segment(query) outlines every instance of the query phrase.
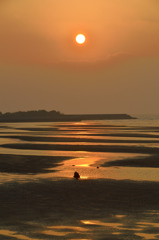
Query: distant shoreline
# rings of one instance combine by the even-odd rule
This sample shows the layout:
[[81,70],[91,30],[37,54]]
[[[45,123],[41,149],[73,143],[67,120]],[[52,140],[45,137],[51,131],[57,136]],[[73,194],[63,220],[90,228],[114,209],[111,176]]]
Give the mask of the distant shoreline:
[[61,114],[60,112],[54,111],[48,112],[44,110],[40,110],[40,111],[16,112],[14,113],[6,113],[4,114],[0,113],[0,122],[63,122],[67,121],[66,122],[89,120],[112,120],[137,119],[127,114]]

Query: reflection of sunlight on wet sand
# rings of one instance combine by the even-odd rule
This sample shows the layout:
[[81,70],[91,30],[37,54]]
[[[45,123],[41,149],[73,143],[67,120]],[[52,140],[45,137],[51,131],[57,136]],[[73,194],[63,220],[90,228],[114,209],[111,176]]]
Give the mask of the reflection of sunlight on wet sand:
[[96,225],[110,227],[119,229],[122,225],[123,227],[123,224],[119,223],[107,223],[109,222],[105,223],[100,221],[94,220],[81,220],[82,223],[86,225]]
[[82,232],[86,232],[90,230],[82,227],[74,226],[51,226],[53,227],[49,227],[49,229],[63,230],[67,230],[66,229],[75,231],[77,233]]
[[[158,169],[153,168],[119,167],[101,167],[102,164],[109,161],[122,160],[127,158],[131,159],[137,157],[146,156],[146,154],[117,153],[97,152],[75,151],[56,151],[34,150],[24,150],[18,149],[0,148],[1,154],[15,154],[24,155],[57,156],[64,156],[69,157],[72,159],[62,162],[63,165],[57,166],[56,168],[48,169],[48,173],[32,175],[23,175],[3,173],[2,172],[0,182],[2,183],[6,181],[12,181],[14,180],[19,182],[32,181],[37,181],[40,179],[44,179],[51,178],[52,180],[57,177],[58,178],[72,178],[74,171],[79,171],[81,179],[96,179],[100,178],[121,180],[122,179],[138,180],[159,181]],[[141,140],[145,140],[145,138],[135,137],[131,137],[111,136],[99,136],[79,135],[88,128],[97,124],[98,128],[95,130],[91,129],[91,131],[96,131],[99,127],[99,123],[91,122],[74,122],[72,123],[49,123],[52,127],[56,127],[56,124],[60,129],[65,128],[69,129],[69,125],[74,130],[78,128],[78,136],[72,132],[73,134],[69,136],[68,132],[64,134],[60,132],[54,134],[46,132],[36,132],[24,130],[21,135],[20,131],[23,131],[15,128],[30,127],[37,127],[48,128],[48,123],[14,123],[6,124],[7,128],[3,130],[3,136],[6,130],[6,137],[8,130],[15,131],[14,134],[16,137],[16,131],[19,136],[26,136],[24,135],[33,136],[44,136],[51,135],[54,137],[67,137],[71,138],[73,137],[76,139],[83,137],[97,140],[102,139],[111,140],[109,139],[118,140]],[[0,139],[0,144],[9,143],[19,143],[21,142],[26,143],[26,141],[22,141],[17,139],[9,139]],[[103,145],[104,143],[77,143],[79,144]],[[63,143],[61,142],[57,144],[73,145],[78,144],[74,142],[72,143]],[[106,135],[111,128],[108,127],[104,130],[104,128],[99,130],[105,131],[106,129]],[[124,129],[120,129],[119,132],[123,133]],[[59,172],[51,172],[51,170],[56,170]],[[50,144],[55,144],[57,143],[47,142]],[[147,141],[152,139],[150,138],[146,138]],[[115,129],[113,130],[116,132],[119,130]],[[111,143],[107,143],[105,144],[111,145]],[[126,145],[123,142],[122,145]],[[36,142],[31,142],[34,144]],[[99,169],[96,167],[99,166]],[[42,142],[38,142],[39,144]]]
[[[144,239],[150,240],[157,239],[158,239],[159,235],[159,234],[155,234],[143,233],[137,233],[134,235],[136,235],[143,238]],[[157,237],[157,238],[156,239],[156,237]]]
[[86,176],[79,176],[81,177],[79,178],[84,180],[89,178]]
[[[42,231],[39,231],[41,232],[35,230],[35,231],[29,233],[35,234],[33,233],[38,233],[43,234],[49,236],[53,236],[62,237],[71,234],[83,234],[83,233],[87,234],[90,230],[83,227],[73,226],[50,226],[48,227],[42,226],[42,228],[46,228]],[[17,232],[3,229],[0,230],[0,235],[17,239],[22,240],[40,240],[36,238],[31,238],[24,235],[18,234]],[[90,238],[86,240],[91,240]],[[83,240],[86,238],[82,238]],[[70,240],[72,239],[70,238],[69,238]]]
[[42,234],[41,239],[56,239],[61,238],[59,239],[78,240],[85,240],[102,239],[103,235],[107,239],[112,239],[111,236],[118,237],[119,234],[120,239],[136,239],[138,235],[138,237],[144,239],[150,240],[159,238],[159,224],[156,218],[156,222],[146,222],[148,216],[153,213],[158,215],[158,212],[148,211],[147,214],[145,212],[143,215],[139,215],[130,217],[130,214],[120,215],[108,214],[107,218],[94,220],[89,219],[87,220],[74,221],[74,223],[70,225],[57,225],[57,226],[53,224],[48,226],[40,221],[40,223],[36,222],[27,222],[28,227],[27,231],[29,233],[30,237],[24,235],[20,232],[7,230],[0,230],[0,235],[5,237],[18,239],[23,240],[40,240],[31,236],[41,236],[38,234]]
[[30,238],[29,237],[22,235],[15,233],[17,232],[6,230],[0,230],[0,235],[6,236],[9,237],[18,239],[23,240],[38,240],[40,239]]
[[[107,231],[111,231],[111,234],[116,235],[123,235],[125,230],[127,234],[129,230],[132,234],[133,234],[131,239],[135,239],[135,236],[138,236],[143,238],[144,239],[158,239],[159,237],[159,223],[140,222],[132,224],[134,223],[131,222],[131,225],[127,224],[127,220],[122,222],[123,215],[116,215],[117,218],[121,218],[120,224],[119,222],[104,222],[97,220],[81,220],[81,222],[93,231],[93,229],[94,228],[90,227],[95,225],[98,226],[98,231]],[[101,228],[103,227],[107,227],[105,228]],[[123,216],[126,217],[126,215]],[[125,239],[124,236],[123,239]],[[135,225],[135,229],[134,227]]]
[[[27,182],[38,182],[45,179],[50,179],[53,181],[59,180],[63,178],[67,178],[72,179],[75,171],[78,171],[81,177],[81,180],[92,179],[109,179],[122,180],[126,179],[138,181],[159,181],[158,169],[157,168],[123,167],[101,167],[100,164],[106,161],[106,157],[105,159],[103,154],[101,157],[97,157],[97,154],[93,157],[83,157],[75,158],[61,162],[63,164],[53,168],[48,168],[48,173],[31,174],[1,173],[0,184],[2,184],[5,182],[9,182],[14,181],[22,183]],[[108,153],[108,160],[115,158],[117,159],[118,154],[114,154]],[[54,172],[50,172],[53,170],[58,170]],[[123,158],[125,155],[123,153]],[[119,156],[122,157],[122,154]],[[96,167],[99,166],[99,169]]]
[[122,233],[118,232],[114,232],[111,234],[116,235],[120,235]]
[[8,182],[16,181],[17,182],[24,182],[22,183],[26,182],[29,182],[31,180],[29,176],[29,179],[27,175],[10,174],[2,173],[1,172],[0,184],[2,184]]
[[46,235],[59,236],[64,236],[68,234],[69,233],[71,232],[59,232],[51,230],[45,230],[41,232],[39,232]]
[[157,210],[151,210],[153,211],[148,211],[147,210],[148,214],[159,215],[159,212],[155,211]]
[[[131,237],[131,239],[136,239],[135,236],[137,237],[138,236],[148,240],[153,239],[158,239],[159,235],[159,224],[156,218],[156,222],[137,221],[140,219],[140,220],[147,219],[147,217],[151,214],[158,215],[158,211],[147,211],[147,214],[142,215],[134,218],[130,218],[130,216],[128,215],[109,215],[105,218],[101,220],[89,220],[91,219],[86,220],[82,220],[77,222],[77,225],[69,225],[45,226],[41,226],[43,229],[40,233],[50,236],[61,237],[67,236],[67,240],[83,240],[102,239],[99,237],[104,236],[105,236],[107,240],[112,235],[120,235],[120,239],[124,239],[129,233]],[[74,236],[75,233],[76,239]],[[91,237],[94,236],[93,238]]]
[[50,226],[48,227],[47,228],[47,229],[41,232],[40,233],[48,235],[57,236],[65,236],[72,233],[76,232],[76,234],[83,232],[86,232],[90,230],[83,227],[73,226]]
[[[136,235],[144,238],[145,239],[150,239],[148,240],[155,239],[159,238],[159,227],[159,223],[149,222],[138,222],[137,225],[141,228],[141,232],[140,233],[136,233]],[[156,232],[156,233],[153,233],[153,234],[149,232]],[[158,229],[157,233],[156,231]]]
[[[82,136],[86,134],[88,134],[88,132],[87,132],[83,130],[84,131],[76,131],[78,132],[74,131],[73,134],[73,135],[77,136],[78,135],[82,135]],[[72,131],[68,131],[67,133],[68,137],[70,135],[72,135]],[[65,133],[64,134],[65,136]],[[62,134],[61,133],[61,135],[62,135]]]
[[83,227],[73,226],[50,226],[47,228],[54,229],[69,229],[79,232],[85,231],[89,231],[89,230]]
[[100,167],[97,170],[97,166],[107,161],[110,161],[114,159],[119,159],[129,156],[124,154],[106,153],[104,159],[104,155],[101,157],[97,157],[96,155],[91,157],[82,157],[64,161],[62,166],[55,168],[59,171],[52,174],[53,177],[60,177],[62,176],[68,178],[72,178],[73,174],[74,171],[78,171],[82,179],[83,178],[84,180],[84,177],[88,179],[98,179],[102,178],[111,179],[122,180],[126,179],[133,180],[138,180],[138,181],[142,180],[157,181],[159,180],[158,169],[156,168],[143,168],[137,167],[139,168],[133,167]]
[[125,179],[141,181],[145,180],[154,181],[159,178],[158,173],[158,169],[149,169],[148,171],[151,175],[147,174],[147,169],[139,168],[136,171],[136,168],[125,168],[127,167],[121,168],[109,168],[105,169],[100,167],[99,169],[91,167],[79,167],[77,168],[72,166],[68,169],[63,166],[62,166],[55,168],[59,171],[55,172],[51,172],[42,174],[29,174],[23,175],[23,174],[1,173],[0,185],[6,182],[12,182],[12,181],[21,183],[32,182],[38,182],[45,179],[51,179],[52,181],[56,180],[55,181],[59,180],[63,178],[73,178],[73,175],[74,171],[78,171],[82,180],[87,179],[102,179],[100,178],[108,179],[123,180]]
[[155,223],[143,222],[138,222],[137,224],[143,227],[147,227],[150,226],[154,227],[159,228],[159,223]]
[[116,215],[116,218],[122,218],[126,216],[127,215]]
[[67,166],[75,165],[77,167],[88,167],[93,164],[97,161],[98,161],[101,159],[96,157],[88,158],[90,157],[86,157],[84,158],[80,158],[69,160],[64,162],[64,165]]
[[87,121],[87,123],[85,122],[77,122],[70,124],[73,126],[91,126],[91,123],[90,125]]

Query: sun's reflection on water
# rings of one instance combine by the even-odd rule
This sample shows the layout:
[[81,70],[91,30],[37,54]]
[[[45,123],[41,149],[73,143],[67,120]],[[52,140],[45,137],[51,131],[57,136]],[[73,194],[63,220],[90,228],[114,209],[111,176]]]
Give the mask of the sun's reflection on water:
[[[146,233],[136,233],[137,236],[142,237],[142,239],[149,240],[158,239],[158,237],[159,235]],[[156,237],[157,237],[157,238],[156,239]]]
[[148,221],[148,216],[154,214],[153,218],[154,217],[158,216],[158,212],[151,211],[147,211],[142,213],[142,214],[130,216],[129,214],[122,215],[116,214],[108,214],[105,218],[99,219],[95,219],[75,220],[74,223],[66,225],[48,225],[36,222],[25,222],[29,230],[30,226],[29,236],[25,235],[24,232],[19,229],[19,231],[14,231],[6,229],[0,229],[0,235],[6,237],[14,238],[22,240],[40,240],[36,237],[40,235],[40,239],[52,239],[62,237],[68,240],[96,240],[101,239],[102,236],[105,236],[106,239],[110,239],[113,235],[120,239],[128,239],[125,237],[129,236],[129,239],[136,239],[137,236],[143,239],[147,240],[158,239],[159,237],[159,224],[156,217],[154,223],[153,220]]
[[76,235],[82,233],[91,231],[88,229],[83,227],[75,226],[69,226],[61,225],[59,226],[51,226],[45,227],[47,228],[39,233],[41,233],[46,235],[57,236],[65,236],[67,235],[76,233]]
[[80,176],[80,179],[84,180],[88,179],[88,176]]
[[4,230],[0,229],[0,235],[5,236],[12,238],[23,240],[25,240],[40,240],[36,238],[36,239],[35,238],[31,238],[24,235],[18,234],[17,232],[8,230]]
[[118,229],[124,225],[120,223],[108,223],[110,222],[105,223],[97,220],[81,220],[82,223],[86,225],[94,225],[103,226],[117,228]]
[[41,232],[42,234],[56,236],[64,236],[70,232],[65,233],[67,232],[60,232],[52,230],[45,230]]

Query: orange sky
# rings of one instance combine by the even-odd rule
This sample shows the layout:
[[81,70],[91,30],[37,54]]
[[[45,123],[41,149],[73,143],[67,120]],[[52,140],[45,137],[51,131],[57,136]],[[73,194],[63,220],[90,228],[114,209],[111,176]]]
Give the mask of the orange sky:
[[[159,97],[157,91],[159,85],[159,0],[153,0],[53,0],[29,0],[25,1],[17,0],[0,0],[0,79],[1,83],[0,94],[0,111],[4,112],[8,111],[31,110],[45,109],[50,110],[54,109],[66,113],[158,113],[158,107]],[[82,32],[86,37],[86,42],[82,45],[78,45],[75,41],[75,35]]]

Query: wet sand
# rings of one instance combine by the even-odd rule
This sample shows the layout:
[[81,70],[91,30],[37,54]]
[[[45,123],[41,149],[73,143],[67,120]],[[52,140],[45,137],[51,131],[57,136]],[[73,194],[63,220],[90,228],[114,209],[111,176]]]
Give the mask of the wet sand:
[[105,163],[100,166],[104,167],[117,166],[121,166],[125,167],[123,166],[135,167],[152,168],[159,168],[159,155],[151,155],[153,156],[149,156],[144,158],[126,159],[113,161]]
[[[67,160],[71,159],[71,157],[54,156],[42,156],[6,154],[0,154],[0,175],[5,174],[9,179],[10,174],[16,174],[29,176],[29,180],[25,181],[17,181],[13,180],[6,182],[0,184],[0,239],[49,240],[55,239],[80,240],[85,239],[89,240],[120,239],[159,239],[159,182],[151,181],[139,181],[107,179],[102,178],[94,179],[83,179],[77,180],[72,177],[68,178],[61,176],[61,178],[54,178],[54,174],[61,165]],[[99,164],[99,168],[101,167],[105,168],[114,167],[147,168],[147,174],[149,174],[148,168],[159,168],[159,147],[142,146],[142,142],[158,143],[157,136],[154,140],[155,134],[147,133],[145,139],[131,139],[130,141],[137,144],[134,146],[122,145],[122,143],[128,140],[110,139],[114,142],[113,146],[91,145],[92,138],[89,145],[75,145],[41,144],[37,141],[56,141],[56,137],[40,136],[21,136],[19,132],[15,137],[7,134],[3,137],[10,139],[19,139],[20,143],[12,143],[2,144],[1,146],[7,149],[21,149],[26,151],[30,149],[43,150],[78,151],[124,153],[147,153],[151,155],[140,158],[126,159],[110,161]],[[51,173],[52,178],[38,178],[34,181],[35,175]],[[78,138],[79,142],[82,140],[78,137],[61,137],[57,139],[74,140]],[[127,136],[138,136],[135,132],[127,134]],[[104,141],[109,142],[109,139],[101,139],[94,142]],[[121,145],[114,145],[115,141],[121,143]],[[120,137],[126,134],[115,133]],[[153,135],[152,140],[147,138]],[[151,128],[150,131],[156,130]],[[55,131],[56,127],[51,131]],[[113,137],[116,134],[112,133]],[[138,129],[143,130],[143,128]]]
[[159,148],[157,147],[147,147],[141,146],[135,145],[137,146],[133,146],[113,145],[106,145],[108,146],[98,145],[95,146],[91,145],[72,145],[56,144],[50,145],[52,144],[40,144],[36,143],[32,144],[28,143],[22,143],[16,144],[13,143],[9,144],[5,144],[1,145],[2,147],[12,149],[21,149],[25,150],[29,149],[36,150],[43,150],[69,151],[79,151],[98,152],[112,152],[127,153],[154,154],[159,154]]
[[[1,198],[0,197],[1,215],[0,221],[1,229],[17,232],[19,235],[28,236],[28,239],[138,239],[136,233],[145,233],[139,226],[139,222],[143,222],[147,221],[147,229],[152,233],[159,234],[159,230],[152,225],[158,223],[159,215],[155,213],[159,210],[158,198],[159,194],[159,183],[137,182],[126,181],[104,180],[101,179],[84,181],[71,179],[73,180],[49,181],[44,181],[36,183],[27,183],[21,184],[13,183],[0,186]],[[0,239],[6,239],[1,231],[2,236]],[[150,219],[152,226],[148,225]],[[78,228],[83,228],[79,232]],[[118,231],[118,235],[113,235]],[[69,228],[69,233],[67,232]]]
[[[5,138],[18,139],[23,141],[36,142],[73,142],[78,142],[103,143],[159,143],[159,141],[157,138],[156,140],[148,139],[144,140],[146,139],[138,140],[140,139],[124,139],[126,140],[120,139],[100,139],[100,135],[98,139],[94,138],[90,138],[80,137],[79,139],[79,134],[76,138],[76,136],[68,137],[63,137],[65,136],[59,137],[52,137],[44,136],[46,137],[38,136],[17,136],[9,135],[7,136],[1,136],[1,138]],[[118,137],[122,137],[124,136],[120,134]],[[148,138],[151,138],[151,135],[148,135]],[[135,136],[136,138],[139,136]],[[108,136],[110,136],[109,134]]]
[[[12,239],[16,235],[18,239],[27,239],[31,240],[38,239],[92,239],[144,239],[142,236],[148,237],[147,232],[151,233],[150,237],[158,236],[159,230],[155,225],[159,222],[159,182],[155,182],[122,180],[98,179],[76,180],[72,178],[68,179],[55,180],[51,179],[40,179],[35,182],[31,181],[22,183],[11,182],[0,185],[0,192],[1,196],[0,201],[1,210],[0,225],[0,239]],[[1,172],[10,173],[27,174],[41,174],[49,171],[53,173],[52,167],[56,168],[56,164],[62,163],[66,158],[59,157],[29,156],[21,156],[2,154],[0,156]],[[107,163],[118,165],[118,161]],[[146,159],[141,160],[143,165],[146,164]],[[155,159],[158,168],[158,160],[156,155]],[[123,165],[131,160],[123,161]],[[135,163],[130,166],[135,166]],[[152,238],[144,238],[147,239],[154,239]]]
[[28,174],[37,174],[51,172],[57,171],[56,170],[52,168],[54,168],[60,165],[62,161],[70,159],[71,158],[66,157],[44,156],[38,156],[20,155],[4,154],[0,154],[0,172],[9,173]]

